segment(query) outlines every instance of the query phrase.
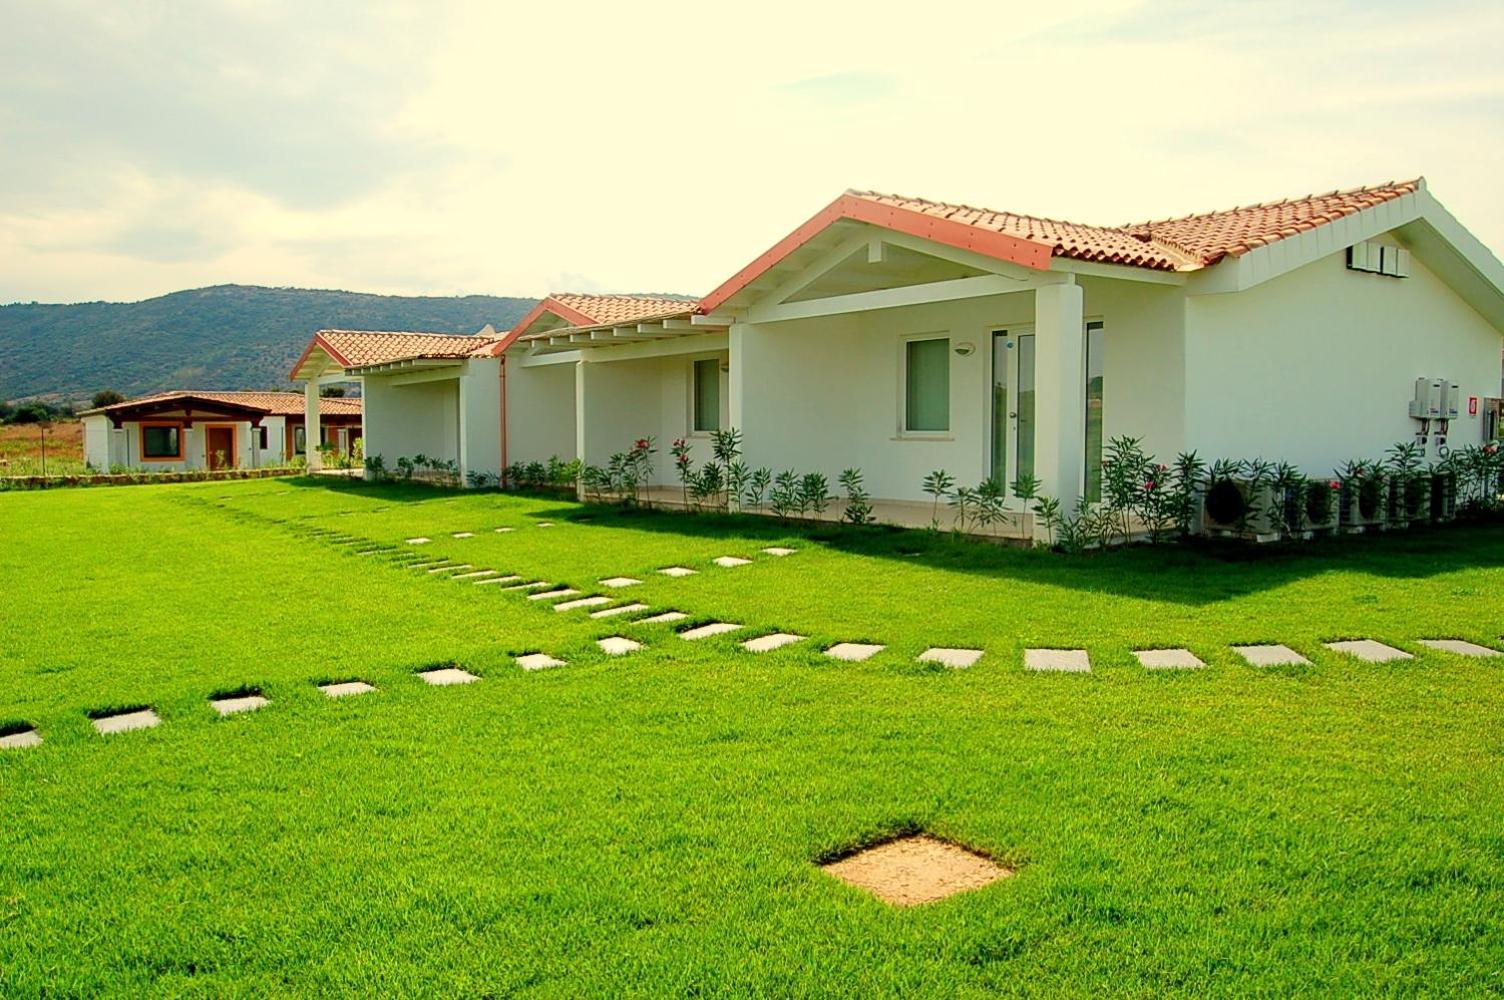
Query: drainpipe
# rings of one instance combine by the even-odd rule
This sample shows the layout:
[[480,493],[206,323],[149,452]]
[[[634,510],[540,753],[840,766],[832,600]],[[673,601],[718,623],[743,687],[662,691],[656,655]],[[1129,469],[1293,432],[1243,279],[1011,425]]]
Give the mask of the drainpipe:
[[507,369],[507,360],[505,354],[499,355],[500,403],[500,483],[503,488],[508,487],[507,473],[508,461],[508,428]]

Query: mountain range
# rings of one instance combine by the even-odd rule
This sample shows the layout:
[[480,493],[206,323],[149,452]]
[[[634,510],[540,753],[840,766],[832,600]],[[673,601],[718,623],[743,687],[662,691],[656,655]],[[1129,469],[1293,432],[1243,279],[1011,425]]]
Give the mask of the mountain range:
[[390,296],[343,291],[222,285],[177,292],[133,303],[96,302],[64,305],[25,303],[0,305],[0,400],[39,398],[57,402],[83,401],[100,389],[114,389],[129,397],[170,389],[224,390],[290,388],[288,373],[314,331],[326,328],[474,333],[489,323],[500,331],[510,327],[536,303],[536,299],[477,295],[456,297]]

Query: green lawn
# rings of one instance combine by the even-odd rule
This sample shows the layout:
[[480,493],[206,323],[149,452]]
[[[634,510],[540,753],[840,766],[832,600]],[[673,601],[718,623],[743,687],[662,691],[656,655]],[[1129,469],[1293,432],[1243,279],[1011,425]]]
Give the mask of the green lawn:
[[[487,994],[573,997],[649,994],[846,996],[1500,994],[1504,978],[1504,663],[1430,652],[1414,640],[1447,636],[1504,646],[1504,531],[1468,527],[1237,556],[1148,548],[1071,559],[908,532],[803,531],[768,521],[620,513],[554,500],[269,480],[0,495],[0,723],[38,726],[42,747],[0,751],[0,995]],[[936,904],[898,911],[827,877],[813,859],[914,827],[972,845],[1018,867],[1017,877]],[[665,626],[600,619],[402,567],[418,553],[599,592],[603,576],[643,579],[616,596],[748,628],[691,644]],[[1025,672],[1021,650],[1035,645],[1089,648],[1090,676]],[[1227,650],[1239,642],[1286,642],[1312,658],[1310,667],[1251,669]],[[1374,666],[1322,649],[1323,640],[1375,637],[1415,653],[1413,660]],[[158,729],[99,737],[88,712],[148,705],[164,719]],[[1208,661],[1205,671],[1146,672],[1129,655],[1134,648],[1180,645]],[[209,695],[258,687],[272,703],[257,713],[218,719]],[[928,645],[984,648],[976,667],[956,672],[914,662]],[[482,678],[465,687],[429,688],[413,672],[452,660]],[[866,663],[834,663],[819,650],[835,640],[886,644]],[[779,628],[810,640],[756,657],[737,642]],[[353,677],[379,692],[332,702],[313,685]],[[605,657],[593,641],[618,633],[647,643],[628,657]],[[522,672],[512,658],[539,650],[569,661],[563,669]],[[675,563],[700,571],[680,580],[653,573]],[[712,565],[720,554],[754,559],[735,570]],[[778,543],[799,551],[779,560],[759,551]]]

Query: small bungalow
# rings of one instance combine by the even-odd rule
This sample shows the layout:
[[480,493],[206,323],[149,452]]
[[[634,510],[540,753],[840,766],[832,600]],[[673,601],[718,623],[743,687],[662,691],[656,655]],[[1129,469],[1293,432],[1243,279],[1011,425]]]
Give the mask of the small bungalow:
[[[1067,506],[1098,497],[1105,442],[1129,434],[1164,459],[1194,449],[1204,458],[1280,458],[1322,476],[1347,459],[1377,456],[1397,441],[1415,441],[1430,459],[1497,434],[1504,335],[1504,267],[1416,179],[1157,221],[1094,226],[876,192],[847,191],[700,300],[552,294],[507,333],[460,339],[464,353],[437,357],[420,349],[341,369],[367,385],[367,453],[453,453],[464,467],[489,470],[553,454],[601,465],[637,438],[688,439],[698,463],[718,428],[739,428],[749,465],[835,474],[860,466],[882,513],[895,520],[928,522],[921,481],[930,470],[946,469],[962,484],[1032,477]],[[660,452],[655,477],[664,488],[676,484],[672,463]],[[321,377],[305,365],[293,377]]]
[[[172,391],[130,400],[83,412],[85,461],[91,468],[140,467],[163,471],[202,469],[255,468],[284,464],[307,452],[306,399],[297,392],[212,392]],[[362,407],[359,398],[319,398],[317,441],[342,455],[350,455],[361,435]]]

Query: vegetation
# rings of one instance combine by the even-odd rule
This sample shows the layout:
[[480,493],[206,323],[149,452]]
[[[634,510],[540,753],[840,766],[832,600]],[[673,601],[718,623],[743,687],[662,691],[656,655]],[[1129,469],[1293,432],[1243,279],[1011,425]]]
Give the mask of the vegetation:
[[321,328],[381,329],[473,333],[489,323],[499,329],[511,326],[535,303],[529,299],[485,296],[443,297],[384,296],[335,291],[226,285],[179,292],[134,303],[26,304],[0,305],[0,400],[42,395],[61,400],[80,400],[106,384],[130,396],[169,389],[226,389],[285,387],[290,369],[313,332]]
[[[0,725],[39,725],[44,745],[0,754],[0,995],[427,994],[591,996],[657,993],[832,996],[1489,994],[1504,950],[1504,814],[1497,808],[1504,671],[1416,646],[1416,637],[1448,635],[1496,645],[1504,608],[1504,535],[1476,527],[1315,542],[1296,549],[1125,547],[1081,558],[961,542],[945,533],[860,530],[709,513],[695,518],[537,498],[305,479],[0,495]],[[1019,867],[1016,878],[913,911],[897,912],[817,871],[813,858],[916,826],[987,850]],[[735,635],[690,644],[661,627],[552,611],[511,595],[399,569],[406,536],[433,537],[421,552],[593,590],[605,575],[638,576],[629,599],[745,624]],[[1019,668],[1023,646],[1088,647],[1092,675],[1031,675]],[[1357,635],[1402,645],[1416,659],[1374,668],[1321,648],[1320,641]],[[1285,641],[1313,659],[1312,667],[1257,670],[1239,663],[1228,642]],[[85,713],[129,704],[155,707],[159,729],[100,738]],[[1130,650],[1185,644],[1210,664],[1204,671],[1144,672]],[[262,711],[219,720],[205,703],[210,694],[255,688],[272,700]],[[954,672],[914,663],[928,645],[983,647],[977,666]],[[464,688],[428,689],[412,671],[452,660],[483,678]],[[363,557],[311,538],[309,528],[347,532],[402,551]],[[736,639],[780,628],[809,639],[760,658],[739,650]],[[853,638],[888,644],[866,664],[833,664],[819,649]],[[776,543],[799,552],[722,572],[710,559]],[[313,684],[354,677],[376,684],[377,694],[331,702]],[[647,644],[628,658],[605,657],[593,640],[619,631]],[[569,661],[560,670],[522,673],[511,657],[539,649]],[[653,572],[675,562],[702,570],[678,581]]]

